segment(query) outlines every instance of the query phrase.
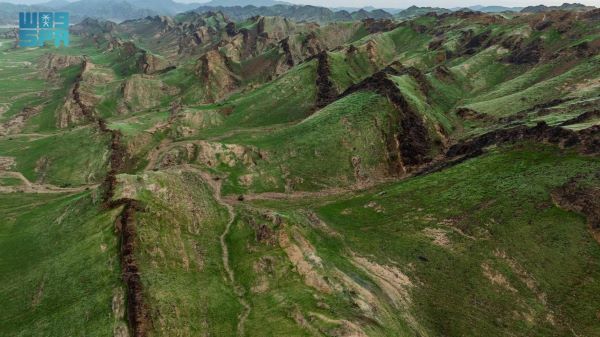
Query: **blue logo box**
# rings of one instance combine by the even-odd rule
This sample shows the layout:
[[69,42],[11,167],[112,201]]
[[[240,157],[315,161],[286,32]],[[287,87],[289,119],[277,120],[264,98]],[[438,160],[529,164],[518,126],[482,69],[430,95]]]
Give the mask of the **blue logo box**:
[[19,47],[36,47],[43,46],[46,42],[53,41],[55,46],[59,47],[62,43],[65,47],[69,45],[69,12],[19,12]]

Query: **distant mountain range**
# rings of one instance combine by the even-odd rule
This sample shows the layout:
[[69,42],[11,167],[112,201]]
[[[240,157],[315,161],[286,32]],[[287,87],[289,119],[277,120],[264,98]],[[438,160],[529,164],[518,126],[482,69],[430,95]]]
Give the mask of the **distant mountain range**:
[[546,12],[556,10],[579,11],[585,11],[590,10],[596,8],[593,6],[588,6],[578,3],[564,3],[560,6],[547,6],[543,5],[533,6],[529,6],[522,9],[521,12],[526,13],[535,13]]
[[595,7],[587,6],[575,3],[571,4],[566,3],[560,6],[547,6],[543,5],[524,7],[484,6],[474,6],[463,8],[420,7],[414,6],[404,9],[364,7],[365,8],[343,7],[332,8],[304,5],[295,5],[284,1],[272,0],[213,0],[203,3],[182,3],[171,0],[83,0],[72,2],[64,0],[52,0],[47,2],[31,5],[0,3],[0,25],[16,24],[19,11],[63,10],[71,12],[71,22],[78,22],[87,17],[111,20],[116,22],[156,15],[174,15],[181,12],[194,11],[201,13],[216,11],[221,11],[233,20],[241,20],[258,15],[267,16],[280,16],[299,21],[329,22],[366,19],[406,19],[433,12],[440,14],[460,10],[471,10],[489,13],[512,12],[534,13],[555,10],[584,11]]
[[[512,12],[517,12],[521,11],[524,7],[517,7],[495,6],[486,6],[477,5],[473,6],[465,7],[467,8],[474,11],[478,11],[486,13],[491,13]],[[465,8],[452,8],[453,11],[459,10]]]
[[305,5],[279,5],[258,7],[249,5],[244,7],[238,6],[231,7],[221,6],[216,7],[212,6],[201,6],[195,9],[196,12],[203,13],[215,11],[220,11],[233,20],[243,20],[251,17],[260,15],[265,16],[279,16],[288,18],[297,21],[307,21],[324,22],[343,21],[358,20],[371,18],[376,19],[392,19],[393,15],[383,10],[377,9],[369,11],[364,9],[360,9],[351,13],[345,10],[334,11],[329,8]]

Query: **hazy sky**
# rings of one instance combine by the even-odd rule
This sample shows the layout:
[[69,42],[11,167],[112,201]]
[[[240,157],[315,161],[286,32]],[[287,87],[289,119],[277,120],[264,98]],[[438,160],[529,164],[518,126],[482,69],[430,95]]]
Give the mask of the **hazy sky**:
[[[543,4],[548,5],[559,5],[565,2],[576,2],[600,7],[600,0],[410,0],[406,1],[384,0],[282,0],[288,2],[302,4],[308,4],[317,6],[336,7],[357,7],[370,6],[382,8],[405,8],[412,5],[423,6],[446,7],[446,8],[457,7],[463,7],[475,5],[491,5],[514,6],[523,6]],[[27,3],[35,3],[46,2],[49,0],[0,0],[0,2]],[[193,2],[199,3],[209,1],[207,0],[175,0],[175,1],[188,3]]]
[[412,5],[423,6],[448,7],[463,7],[475,5],[491,5],[514,6],[523,6],[543,4],[548,5],[560,5],[565,2],[576,2],[589,5],[600,6],[600,0],[572,0],[568,1],[562,0],[424,0],[403,1],[381,0],[295,0],[286,0],[289,2],[331,7],[338,6],[359,7],[366,6],[398,8],[405,8]]

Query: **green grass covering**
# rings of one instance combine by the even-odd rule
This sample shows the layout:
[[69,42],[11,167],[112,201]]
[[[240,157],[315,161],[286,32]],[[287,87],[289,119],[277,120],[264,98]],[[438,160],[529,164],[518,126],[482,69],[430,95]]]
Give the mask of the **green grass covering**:
[[258,167],[251,170],[238,166],[231,168],[224,166],[219,169],[230,171],[232,175],[225,187],[225,193],[241,192],[238,177],[242,174],[254,174],[257,179],[250,187],[254,191],[277,190],[283,191],[286,187],[298,190],[312,190],[355,183],[356,179],[352,162],[353,157],[360,158],[361,171],[377,175],[384,175],[387,169],[386,156],[385,135],[392,131],[393,126],[389,123],[396,112],[386,98],[370,92],[360,92],[348,96],[324,108],[298,124],[263,135],[251,136],[235,136],[224,141],[228,143],[236,143],[252,145],[267,153],[267,159],[258,161]]
[[18,178],[8,177],[0,177],[0,186],[18,186],[23,184],[23,182],[22,180]]
[[[441,153],[456,142],[500,128],[543,121],[555,126],[594,110],[600,96],[600,57],[595,54],[600,25],[583,15],[556,20],[552,13],[552,27],[539,28],[535,14],[504,20],[478,14],[419,17],[387,31],[370,34],[364,21],[315,25],[271,17],[236,22],[235,30],[250,29],[248,34],[231,36],[223,16],[186,13],[175,17],[176,29],[162,17],[123,22],[111,34],[156,56],[157,66],[174,65],[167,72],[145,75],[139,65],[142,50],[127,56],[123,47],[107,51],[109,35],[73,37],[71,48],[12,49],[12,40],[0,39],[0,123],[4,126],[27,107],[38,111],[15,133],[0,137],[0,164],[15,172],[0,175],[1,190],[19,190],[19,172],[32,182],[66,187],[101,183],[109,170],[111,134],[100,131],[96,123],[57,130],[57,115],[82,68],[71,65],[47,80],[37,63],[46,52],[86,57],[93,64],[81,82],[81,96],[94,104],[94,111],[110,129],[120,131],[126,169],[118,172],[114,198],[135,198],[142,207],[135,213],[135,259],[143,287],[142,298],[149,316],[148,336],[235,336],[240,326],[248,337],[367,336],[371,337],[408,336],[599,336],[600,249],[582,215],[559,208],[552,192],[573,177],[590,190],[598,187],[599,158],[547,145],[522,142],[508,146],[490,146],[484,154],[438,172],[417,176],[402,176],[396,162],[400,116],[410,112],[422,117],[430,137],[430,157],[443,161]],[[121,336],[125,307],[115,220],[121,209],[108,210],[101,206],[102,191],[93,188],[78,194],[0,193],[0,336]],[[396,61],[409,70],[405,76],[388,76],[408,103],[411,111],[399,111],[377,92],[357,91],[317,110],[317,59],[305,60],[326,49],[331,81],[338,94]],[[538,38],[543,49],[537,64],[515,64],[509,55]],[[579,130],[600,124],[600,118],[594,116],[566,128]],[[283,40],[286,36],[295,66],[287,70]],[[212,49],[210,69],[205,75],[201,56]],[[223,238],[229,254],[226,261],[220,239],[231,220],[231,227]],[[211,185],[221,184],[224,201],[216,197]],[[243,324],[244,302],[251,308]],[[489,31],[482,41],[471,39]],[[201,178],[199,170],[215,179]],[[225,202],[234,210],[232,220]],[[206,29],[195,26],[204,19]],[[235,274],[230,282],[228,265]]]
[[331,71],[331,77],[336,86],[339,93],[341,93],[352,85],[359,82],[374,73],[378,68],[368,60],[368,56],[364,53],[357,52],[349,55],[345,52],[332,52],[328,54],[329,58],[328,60]]
[[119,130],[123,134],[127,136],[134,136],[151,128],[158,123],[162,122],[166,122],[169,116],[169,112],[165,111],[157,112],[154,111],[149,113],[141,113],[119,118],[110,119],[109,126],[110,129]]
[[[319,208],[319,213],[326,222],[343,235],[345,246],[370,256],[383,263],[394,261],[422,284],[413,292],[417,312],[433,335],[501,335],[509,332],[514,335],[571,335],[571,329],[582,336],[599,334],[594,304],[600,300],[598,289],[600,248],[588,232],[583,217],[559,209],[552,203],[550,192],[572,176],[592,173],[600,168],[597,160],[543,146],[524,145],[513,149],[502,149],[439,173],[398,183],[377,192],[338,202]],[[482,263],[488,264],[503,274],[516,292],[492,283],[482,274]],[[442,229],[451,243],[448,248],[437,246],[422,233],[425,228]],[[511,268],[511,260],[526,271],[526,277]],[[371,207],[362,207],[371,202],[379,205],[383,211],[378,213]],[[551,312],[556,322],[553,326],[546,318]],[[529,278],[535,280],[535,286],[526,286]],[[420,261],[419,256],[425,257],[428,262]]]
[[425,93],[421,91],[418,84],[413,78],[407,75],[401,76],[392,76],[390,77],[399,89],[402,94],[407,100],[413,109],[424,116],[425,120],[430,123],[430,127],[436,124],[441,125],[446,130],[450,132],[453,127],[452,122],[446,114],[446,111],[441,107],[436,109],[436,107],[431,105]]
[[[594,57],[579,64],[567,69],[564,73],[560,73],[556,75],[552,74],[556,66],[563,66],[559,64],[554,65],[550,64],[541,66],[541,69],[533,68],[535,69],[513,80],[503,83],[493,92],[485,96],[476,98],[477,103],[471,103],[466,106],[480,112],[500,116],[507,116],[541,103],[567,95],[576,83],[579,83],[585,79],[597,77],[600,68],[599,57]],[[541,81],[538,82],[537,76],[542,76]]]
[[0,155],[5,156],[16,157],[16,170],[22,173],[31,181],[40,181],[61,186],[81,185],[100,182],[104,178],[108,156],[109,136],[87,127],[61,133],[57,133],[29,141],[23,138],[5,138],[0,140]]
[[117,249],[117,239],[114,233],[113,222],[117,212],[99,212],[96,191],[73,195],[0,194],[0,253],[3,257],[0,266],[0,296],[2,303],[0,336],[73,336],[82,335],[98,337],[112,335],[113,327],[118,324],[124,324],[120,317],[116,317],[112,310],[113,295],[122,287]]
[[243,95],[235,95],[224,102],[223,106],[234,108],[230,116],[225,122],[226,127],[243,126],[248,127],[259,126],[297,121],[309,115],[315,101],[316,89],[316,61],[311,61],[296,67],[277,79]]
[[147,300],[147,304],[152,308],[151,317],[155,330],[165,335],[197,335],[207,331],[216,336],[230,336],[235,334],[237,316],[241,310],[232,289],[226,282],[221,257],[221,248],[219,244],[219,236],[223,231],[228,218],[227,211],[212,199],[212,192],[197,175],[190,173],[178,175],[160,172],[138,176],[122,176],[123,181],[136,187],[136,198],[145,205],[145,212],[137,212],[136,219],[138,247],[136,253]]
[[0,51],[3,55],[0,58],[0,76],[3,80],[0,86],[0,112],[0,121],[4,121],[21,111],[22,108],[28,105],[39,104],[42,100],[36,95],[42,92],[45,86],[44,81],[38,76],[35,63],[40,56],[47,51],[42,48],[37,48],[32,50],[22,49],[14,50],[10,48],[14,42],[13,40],[0,39]]

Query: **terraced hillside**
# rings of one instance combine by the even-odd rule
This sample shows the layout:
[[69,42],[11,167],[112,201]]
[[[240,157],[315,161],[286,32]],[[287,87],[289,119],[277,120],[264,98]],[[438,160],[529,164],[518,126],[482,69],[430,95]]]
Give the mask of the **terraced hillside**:
[[16,49],[8,33],[0,42],[0,234],[0,336],[341,336],[599,336],[600,328],[600,11],[552,11],[536,14],[430,13],[404,21],[365,19],[323,25],[259,16],[235,23],[221,13],[189,13],[114,23],[87,19],[72,27],[71,48]]

